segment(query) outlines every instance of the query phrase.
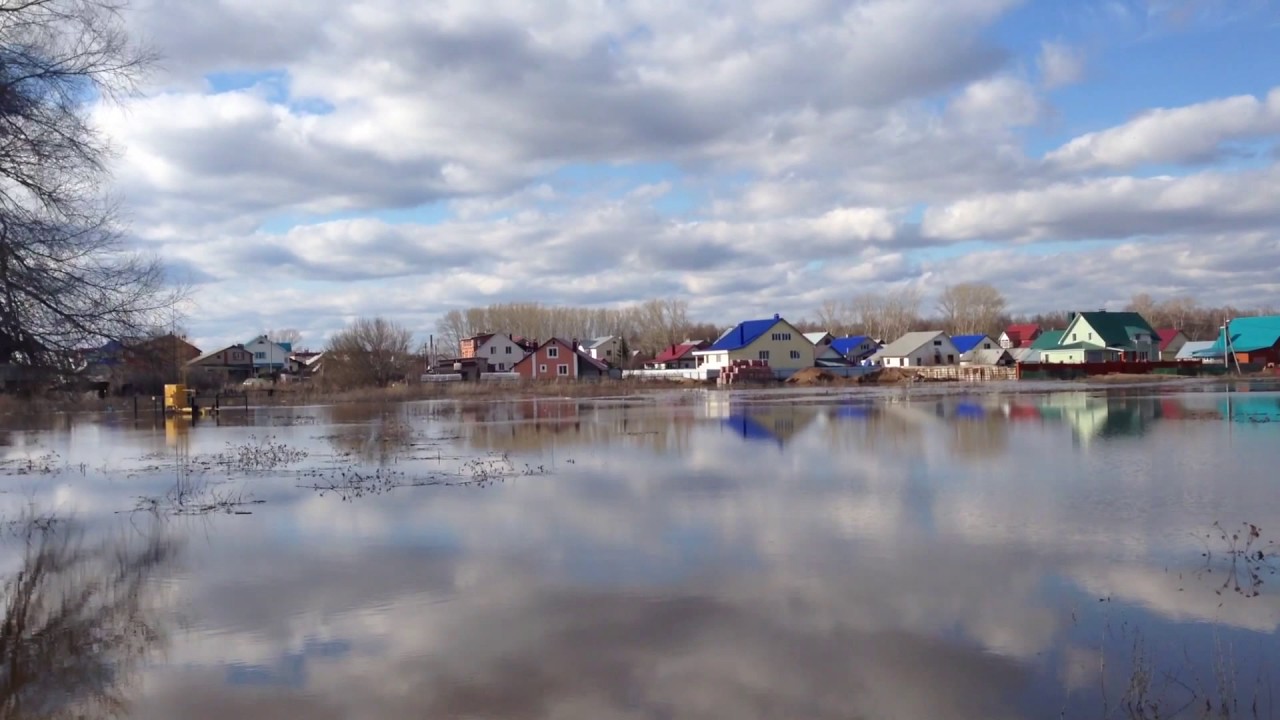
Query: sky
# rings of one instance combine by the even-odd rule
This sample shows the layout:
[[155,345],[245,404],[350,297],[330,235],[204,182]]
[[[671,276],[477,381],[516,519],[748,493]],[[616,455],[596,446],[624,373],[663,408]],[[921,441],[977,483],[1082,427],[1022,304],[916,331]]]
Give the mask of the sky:
[[823,301],[915,284],[932,300],[947,283],[992,282],[1015,313],[1122,306],[1138,291],[1160,298],[1190,294],[1207,304],[1280,305],[1280,61],[1280,0],[493,0],[133,0],[127,22],[163,58],[135,99],[93,108],[94,120],[114,145],[113,184],[137,246],[166,260],[171,280],[191,286],[185,324],[198,346],[245,341],[266,328],[297,327],[314,347],[356,317],[382,314],[425,336],[447,310],[513,300],[611,308],[651,298],[684,298],[693,317],[726,326],[753,316],[813,317]]

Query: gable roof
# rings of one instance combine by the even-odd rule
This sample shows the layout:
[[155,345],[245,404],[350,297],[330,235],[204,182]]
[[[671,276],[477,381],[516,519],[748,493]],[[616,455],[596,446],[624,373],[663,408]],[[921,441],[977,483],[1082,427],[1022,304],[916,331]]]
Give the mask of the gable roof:
[[1163,352],[1176,337],[1180,334],[1186,335],[1182,330],[1174,328],[1165,328],[1157,330],[1157,335],[1159,339],[1159,349]]
[[971,351],[966,359],[973,364],[980,365],[997,365],[1007,362],[1013,362],[1013,357],[1008,350],[998,347],[987,349],[979,348]]
[[828,338],[832,337],[829,332],[821,331],[823,332],[817,332],[803,333],[803,336],[812,344],[816,345]]
[[1139,313],[1124,311],[1116,312],[1104,311],[1080,312],[1075,320],[1086,322],[1098,335],[1102,345],[1109,348],[1123,348],[1133,345],[1135,335],[1141,331],[1155,338],[1157,333]]
[[661,363],[677,361],[692,352],[699,349],[703,343],[681,343],[670,346],[666,348],[654,358],[653,362]]
[[218,354],[228,351],[237,349],[246,352],[248,352],[242,344],[233,344],[221,348],[204,353],[188,361],[187,365],[197,364],[209,359]]
[[995,341],[990,339],[987,335],[980,334],[976,335],[970,335],[952,336],[951,340],[957,351],[963,354],[968,352],[974,349],[985,340],[991,342],[995,345]]
[[609,367],[605,362],[597,360],[593,358],[580,348],[574,346],[571,341],[560,338],[552,337],[540,345],[534,350],[516,363],[517,366],[527,362],[533,362],[537,355],[542,348],[552,344],[557,344],[572,351],[580,360],[596,368],[602,372],[608,372]]
[[1005,329],[1004,333],[1016,347],[1029,347],[1035,340],[1041,330],[1039,324],[1029,323],[1011,324]]
[[614,340],[614,336],[603,336],[592,339],[583,345],[589,349],[594,349],[602,346]]
[[837,338],[832,341],[831,347],[835,349],[842,355],[846,356],[859,349],[864,345],[870,345],[872,350],[877,349],[878,345],[871,336],[861,335]]
[[[1200,351],[1210,350],[1215,346],[1215,341],[1189,341],[1178,351],[1175,360],[1191,360],[1196,359],[1199,355]],[[1217,357],[1222,358],[1221,353]]]
[[710,347],[705,352],[721,352],[738,350],[748,346],[778,324],[783,323],[790,324],[776,314],[772,319],[752,320],[742,322],[724,334]]
[[1045,350],[1057,347],[1065,334],[1066,330],[1046,330],[1032,343],[1031,348],[1038,350]]
[[[1235,352],[1250,352],[1275,347],[1280,341],[1280,316],[1240,317],[1229,322],[1231,346]],[[1207,350],[1202,350],[1203,356],[1221,355],[1225,352],[1226,340],[1221,329],[1213,346]]]
[[907,333],[892,343],[883,347],[876,355],[880,357],[906,357],[914,351],[940,337],[946,340],[946,334],[941,331],[921,331]]

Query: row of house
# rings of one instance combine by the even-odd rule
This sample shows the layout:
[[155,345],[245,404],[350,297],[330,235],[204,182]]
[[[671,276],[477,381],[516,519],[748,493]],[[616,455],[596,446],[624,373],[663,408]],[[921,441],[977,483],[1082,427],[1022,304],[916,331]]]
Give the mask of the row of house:
[[244,343],[233,344],[205,353],[184,338],[170,334],[163,336],[132,342],[111,341],[99,347],[81,352],[82,375],[92,383],[124,393],[148,385],[205,375],[210,385],[238,383],[253,378],[309,377],[320,370],[323,353],[295,351],[289,342],[275,342],[262,334]]

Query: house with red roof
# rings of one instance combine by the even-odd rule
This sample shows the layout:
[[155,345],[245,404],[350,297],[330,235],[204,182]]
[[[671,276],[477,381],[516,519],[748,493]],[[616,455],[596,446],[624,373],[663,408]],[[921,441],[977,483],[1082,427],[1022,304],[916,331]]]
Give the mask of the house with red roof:
[[1012,324],[1002,333],[998,339],[1000,346],[1005,349],[1028,348],[1038,339],[1043,332],[1042,328],[1036,324]]
[[664,349],[651,360],[645,363],[645,369],[660,370],[685,369],[695,369],[697,365],[697,358],[692,354],[696,351],[705,349],[710,343],[704,341],[688,341],[678,344],[674,344]]
[[1182,330],[1173,328],[1156,329],[1159,340],[1159,352],[1161,361],[1177,361],[1178,354],[1190,339]]
[[523,380],[568,380],[599,379],[609,377],[609,368],[607,364],[591,357],[579,348],[578,340],[568,341],[558,338],[553,338],[544,342],[531,353],[516,363],[513,369]]

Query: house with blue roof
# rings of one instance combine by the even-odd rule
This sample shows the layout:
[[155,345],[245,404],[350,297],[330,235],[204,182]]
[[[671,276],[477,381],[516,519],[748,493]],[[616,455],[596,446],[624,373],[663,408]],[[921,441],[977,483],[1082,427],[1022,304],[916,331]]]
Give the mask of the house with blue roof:
[[837,337],[830,343],[830,347],[837,351],[840,355],[851,362],[860,363],[874,355],[882,346],[868,335]]
[[768,365],[778,378],[785,378],[799,370],[815,366],[815,347],[800,330],[777,314],[771,318],[745,321],[740,323],[719,337],[709,348],[693,352],[698,361],[698,367],[713,370],[723,370],[736,361],[760,361]]
[[1010,352],[1002,346],[1000,342],[987,335],[961,335],[951,337],[952,343],[960,353],[960,361],[962,365],[981,365],[1008,366],[1014,364],[1015,360]]
[[1259,365],[1280,364],[1280,316],[1257,316],[1237,318],[1229,322],[1219,332],[1218,338],[1211,347],[1194,352],[1195,357],[1203,359],[1223,359],[1228,351],[1234,352],[1237,363]]

